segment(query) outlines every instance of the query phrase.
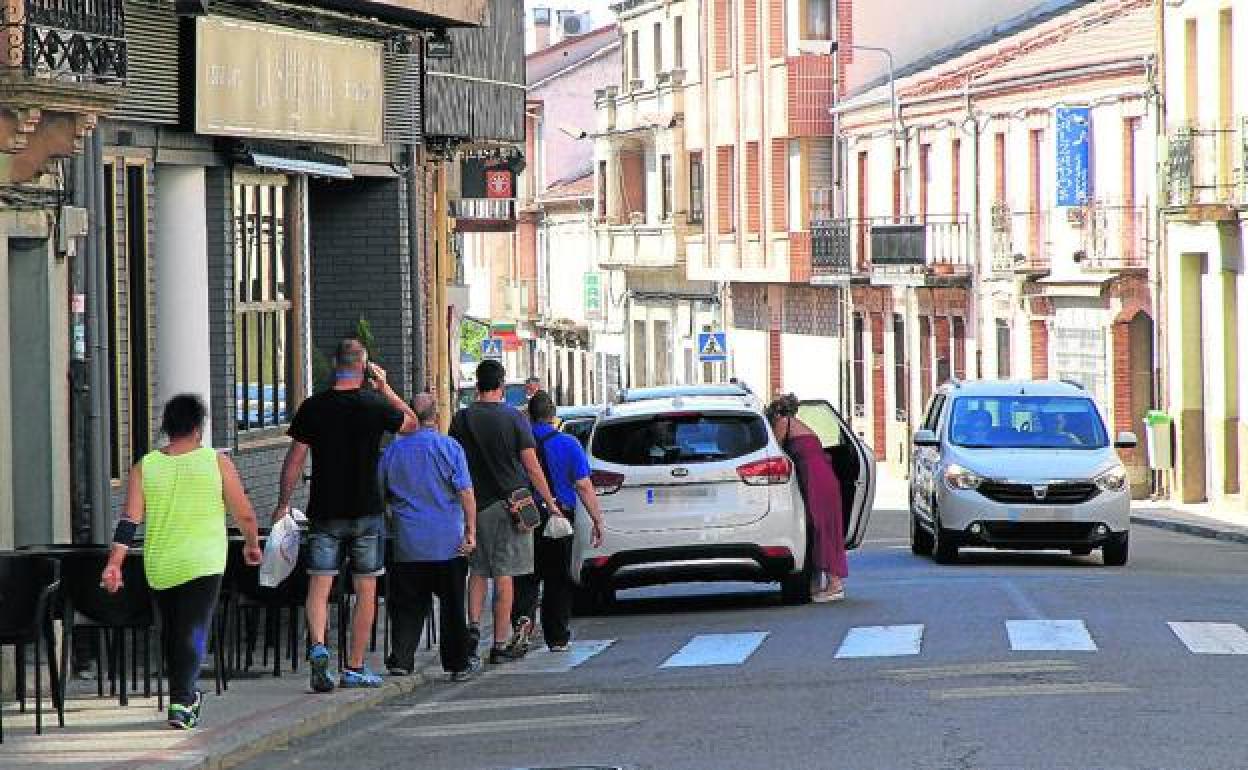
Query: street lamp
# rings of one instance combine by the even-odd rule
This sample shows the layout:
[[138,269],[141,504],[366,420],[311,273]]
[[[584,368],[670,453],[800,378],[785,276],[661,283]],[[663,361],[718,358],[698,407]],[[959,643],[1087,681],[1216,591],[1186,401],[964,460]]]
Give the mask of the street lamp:
[[[900,117],[899,104],[897,100],[894,59],[893,53],[887,47],[857,44],[851,44],[846,46],[849,50],[873,52],[883,54],[887,59],[888,80],[890,91],[890,103],[892,115],[893,128],[895,133],[900,130]],[[828,56],[837,53],[841,44],[836,41],[831,41],[828,45]]]

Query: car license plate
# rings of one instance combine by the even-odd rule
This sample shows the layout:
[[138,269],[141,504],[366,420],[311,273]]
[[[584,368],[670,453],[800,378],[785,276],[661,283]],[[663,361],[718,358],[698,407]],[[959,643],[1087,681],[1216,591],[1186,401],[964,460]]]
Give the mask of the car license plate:
[[1023,522],[1036,522],[1067,521],[1071,520],[1072,512],[1069,507],[1041,506],[1026,506],[1028,507],[1011,509],[1009,515],[1010,521]]
[[647,500],[648,504],[694,501],[706,499],[712,497],[712,490],[705,486],[687,486],[683,487],[660,487],[647,490]]

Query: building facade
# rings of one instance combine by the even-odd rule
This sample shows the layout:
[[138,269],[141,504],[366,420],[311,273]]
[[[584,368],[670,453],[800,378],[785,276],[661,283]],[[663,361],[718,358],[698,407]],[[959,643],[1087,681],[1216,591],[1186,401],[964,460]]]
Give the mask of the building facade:
[[[858,429],[870,433],[888,461],[905,468],[910,438],[935,387],[953,378],[1051,378],[1078,382],[1095,399],[1114,430],[1142,432],[1145,413],[1158,403],[1155,327],[1157,318],[1155,126],[1158,114],[1154,60],[1157,46],[1153,3],[1116,1],[1057,6],[998,25],[971,44],[955,45],[900,73],[895,106],[885,84],[848,99],[837,111],[845,141],[845,214],[821,227],[816,279],[845,279],[852,285],[851,400]],[[1128,452],[1136,493],[1151,491],[1143,452]]]

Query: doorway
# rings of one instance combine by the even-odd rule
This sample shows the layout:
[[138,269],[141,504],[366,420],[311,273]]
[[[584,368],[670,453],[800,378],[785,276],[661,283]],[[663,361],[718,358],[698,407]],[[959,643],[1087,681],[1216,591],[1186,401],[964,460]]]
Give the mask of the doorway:
[[15,375],[11,377],[11,428],[13,439],[12,464],[13,501],[15,516],[14,545],[55,542],[53,523],[53,469],[50,292],[48,268],[49,255],[47,239],[14,239],[9,241],[9,343]]

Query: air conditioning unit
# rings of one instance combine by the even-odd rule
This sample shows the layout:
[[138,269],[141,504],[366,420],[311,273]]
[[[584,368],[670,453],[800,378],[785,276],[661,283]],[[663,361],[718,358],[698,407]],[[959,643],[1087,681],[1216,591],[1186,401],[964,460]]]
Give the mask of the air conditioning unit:
[[559,16],[559,34],[563,39],[583,35],[591,31],[591,21],[590,14],[586,13],[561,13]]

